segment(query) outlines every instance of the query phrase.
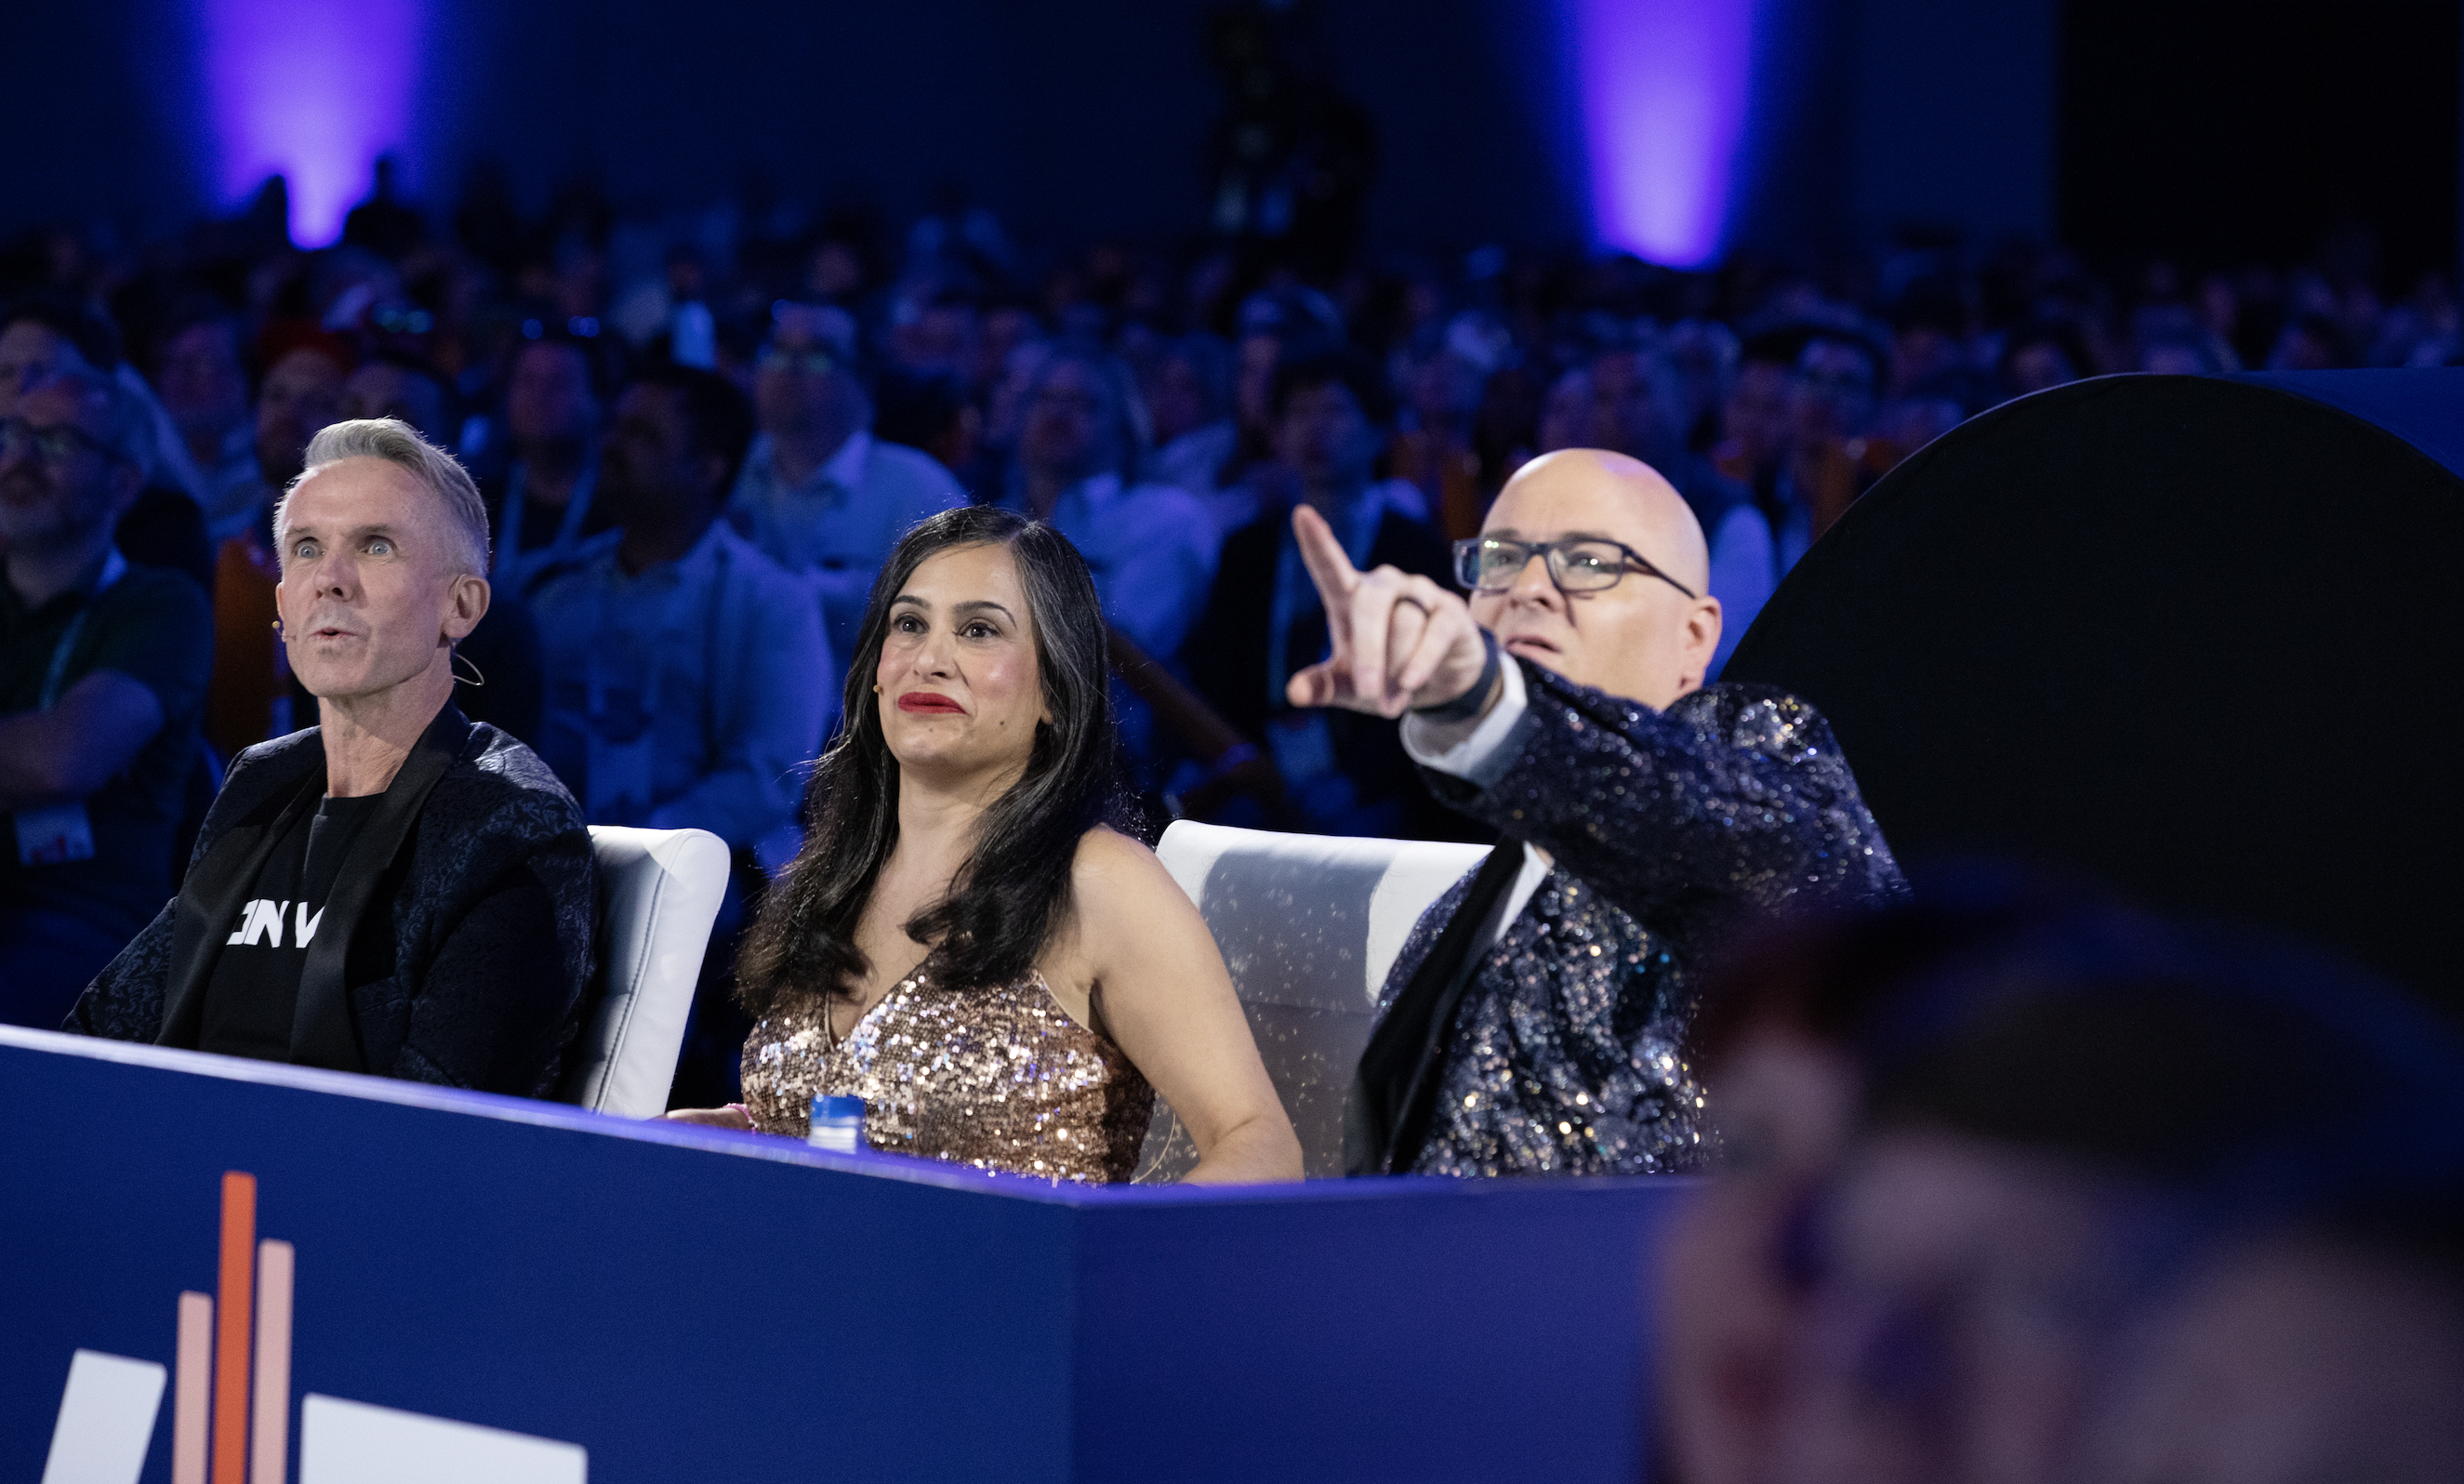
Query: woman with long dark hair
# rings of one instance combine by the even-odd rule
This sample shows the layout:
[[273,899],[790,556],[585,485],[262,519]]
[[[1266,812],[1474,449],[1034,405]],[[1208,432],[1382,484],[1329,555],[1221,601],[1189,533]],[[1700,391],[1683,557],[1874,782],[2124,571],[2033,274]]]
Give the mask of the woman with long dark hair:
[[843,724],[811,782],[804,847],[770,894],[739,957],[740,994],[757,1023],[744,1050],[744,1104],[671,1117],[802,1137],[816,1095],[862,1096],[872,1147],[1056,1179],[1123,1181],[1134,1165],[1156,1091],[1171,1104],[1201,1155],[1191,1181],[1228,1182],[1299,1179],[1300,1153],[1203,919],[1150,852],[1109,823],[1119,803],[1104,622],[1085,562],[1058,531],[998,508],[969,506],[932,517],[902,539],[873,589],[847,679]]

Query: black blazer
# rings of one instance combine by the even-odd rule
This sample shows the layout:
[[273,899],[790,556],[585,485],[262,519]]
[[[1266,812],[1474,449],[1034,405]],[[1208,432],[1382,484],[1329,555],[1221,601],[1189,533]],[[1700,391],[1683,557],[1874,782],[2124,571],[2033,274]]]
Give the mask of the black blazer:
[[[1472,951],[1478,929],[1513,883],[1528,842],[1660,941],[1660,952],[1634,970],[1639,1027],[1652,1007],[1693,1004],[1698,975],[1725,933],[1785,911],[1841,913],[1878,908],[1905,898],[1908,887],[1825,720],[1806,701],[1768,686],[1724,682],[1691,692],[1661,710],[1578,684],[1528,660],[1517,659],[1529,708],[1504,743],[1509,763],[1485,786],[1430,770],[1428,780],[1439,799],[1507,836],[1476,874],[1435,902],[1413,930],[1390,973],[1385,1008],[1364,1052],[1346,1108],[1347,1173],[1408,1172],[1425,1144],[1447,1058],[1457,1053],[1457,1013],[1480,974],[1529,975],[1529,963]],[[1532,953],[1582,954],[1582,942],[1561,936]],[[1526,1049],[1530,1056],[1562,1056],[1551,1040]]]
[[[426,731],[349,850],[303,969],[289,1058],[294,1063],[522,1096],[548,1096],[589,1007],[597,910],[596,870],[583,814],[570,794],[528,746],[447,706]],[[314,728],[242,751],[206,819],[180,893],[87,988],[63,1029],[76,1033],[194,1048],[215,959],[266,855],[295,817],[317,807],[326,784],[319,732]]]
[[[1291,519],[1288,509],[1276,509],[1225,538],[1208,602],[1181,652],[1185,670],[1200,693],[1242,736],[1263,748],[1269,721],[1291,708],[1267,694],[1271,614],[1280,543]],[[1365,802],[1397,798],[1403,803],[1405,835],[1421,838],[1464,839],[1480,832],[1434,803],[1400,743],[1394,720],[1335,709],[1325,714],[1337,765]],[[1449,547],[1425,524],[1389,510],[1383,514],[1369,553],[1368,567],[1388,565],[1451,586]],[[1287,675],[1324,658],[1329,643],[1325,614],[1313,603],[1295,622],[1287,638]]]

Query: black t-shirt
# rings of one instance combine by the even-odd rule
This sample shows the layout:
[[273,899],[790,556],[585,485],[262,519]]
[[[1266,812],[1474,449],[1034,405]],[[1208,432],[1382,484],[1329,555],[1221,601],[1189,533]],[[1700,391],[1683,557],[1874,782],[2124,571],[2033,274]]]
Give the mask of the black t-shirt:
[[198,1050],[275,1061],[288,1061],[294,1018],[307,949],[321,927],[324,909],[349,845],[385,796],[381,794],[350,798],[326,797],[313,813],[301,809],[272,847],[246,900],[230,925],[206,992]]
[[101,565],[78,587],[30,610],[12,584],[0,577],[0,717],[36,710],[56,650],[69,639],[61,679],[63,693],[95,672],[112,672],[135,680],[152,691],[163,712],[163,727],[119,774],[83,801],[96,849],[91,860],[22,865],[10,823],[0,822],[0,903],[63,910],[132,938],[160,911],[172,893],[174,837],[201,762],[198,726],[213,661],[212,607],[196,585],[179,574],[132,562],[119,581],[98,593],[93,589]]

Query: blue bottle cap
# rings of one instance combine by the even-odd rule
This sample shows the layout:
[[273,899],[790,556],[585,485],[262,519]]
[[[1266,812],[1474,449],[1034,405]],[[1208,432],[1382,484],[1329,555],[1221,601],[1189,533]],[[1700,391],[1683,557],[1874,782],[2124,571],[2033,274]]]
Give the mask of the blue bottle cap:
[[859,1096],[845,1095],[825,1095],[814,1097],[812,1116],[815,1120],[862,1119],[866,1110],[865,1100]]

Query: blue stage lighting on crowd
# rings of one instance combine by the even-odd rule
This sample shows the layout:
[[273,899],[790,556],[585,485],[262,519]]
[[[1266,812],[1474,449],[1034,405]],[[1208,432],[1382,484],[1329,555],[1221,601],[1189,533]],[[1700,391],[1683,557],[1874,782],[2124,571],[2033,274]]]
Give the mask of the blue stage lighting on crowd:
[[280,171],[289,181],[292,236],[303,246],[326,246],[339,236],[346,210],[368,190],[376,156],[406,144],[427,16],[425,0],[198,0],[214,137],[213,183],[225,202],[241,201],[270,175]]
[[1753,55],[1757,0],[1574,0],[1576,43],[1595,233],[1601,241],[1672,266],[1695,267],[1713,259],[1723,247],[1730,206],[1732,174],[1745,130]]

